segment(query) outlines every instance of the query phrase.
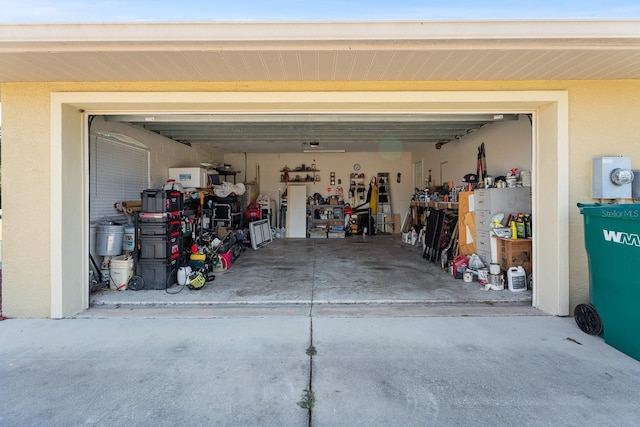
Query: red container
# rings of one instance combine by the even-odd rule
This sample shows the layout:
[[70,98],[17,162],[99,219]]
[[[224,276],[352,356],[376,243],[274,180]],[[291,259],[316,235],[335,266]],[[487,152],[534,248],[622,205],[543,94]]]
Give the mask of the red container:
[[246,210],[246,218],[249,219],[260,219],[261,217],[261,208],[260,204],[256,202],[251,202],[248,206]]
[[454,258],[453,263],[452,262],[453,268],[452,275],[457,279],[462,279],[462,274],[464,270],[468,267],[468,261],[466,256],[462,255],[459,255]]

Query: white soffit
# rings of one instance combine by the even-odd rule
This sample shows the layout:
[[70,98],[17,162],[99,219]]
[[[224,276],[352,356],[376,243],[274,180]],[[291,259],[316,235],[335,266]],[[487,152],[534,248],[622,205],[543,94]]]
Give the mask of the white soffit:
[[38,24],[0,25],[0,82],[34,82],[183,81],[260,82],[341,81],[447,81],[640,79],[640,20],[559,21],[368,22],[166,23],[102,24]]

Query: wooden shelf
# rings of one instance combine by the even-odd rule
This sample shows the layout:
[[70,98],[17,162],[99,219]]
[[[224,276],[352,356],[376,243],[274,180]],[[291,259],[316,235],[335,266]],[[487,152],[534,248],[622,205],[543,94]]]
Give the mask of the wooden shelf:
[[[305,168],[304,170],[288,170],[282,169],[280,172],[280,183],[315,183],[320,181],[319,175],[316,174],[320,170],[314,169]],[[294,178],[298,175],[299,179]]]
[[422,202],[417,202],[413,201],[415,202],[411,202],[411,206],[428,207],[438,209],[458,209],[460,203],[456,202],[440,202],[436,201]]

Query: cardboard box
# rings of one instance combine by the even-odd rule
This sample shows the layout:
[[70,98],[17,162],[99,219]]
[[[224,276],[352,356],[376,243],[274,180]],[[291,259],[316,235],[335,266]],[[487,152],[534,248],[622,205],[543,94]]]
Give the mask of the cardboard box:
[[497,257],[502,270],[506,271],[511,267],[521,266],[525,269],[527,276],[532,273],[532,243],[531,239],[509,239],[497,238]]
[[400,214],[396,214],[393,214],[393,229],[392,233],[395,234],[400,234],[401,232],[401,223]]

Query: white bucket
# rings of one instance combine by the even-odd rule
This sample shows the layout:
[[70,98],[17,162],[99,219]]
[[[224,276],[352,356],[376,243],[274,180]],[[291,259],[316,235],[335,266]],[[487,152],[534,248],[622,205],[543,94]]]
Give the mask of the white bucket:
[[135,226],[125,226],[124,229],[122,248],[123,252],[128,252],[126,251],[133,252],[135,245],[134,241],[135,241]]
[[524,268],[521,266],[516,267],[512,267],[507,271],[508,283],[508,289],[513,292],[521,292],[527,290],[526,275]]
[[128,257],[125,255],[123,256],[115,257],[111,259],[109,267],[110,278],[109,280],[111,290],[126,290],[129,281],[133,274],[134,261],[132,257]]
[[100,256],[109,256],[120,255],[122,252],[123,242],[124,226],[120,225],[98,225],[97,229],[96,254]]

